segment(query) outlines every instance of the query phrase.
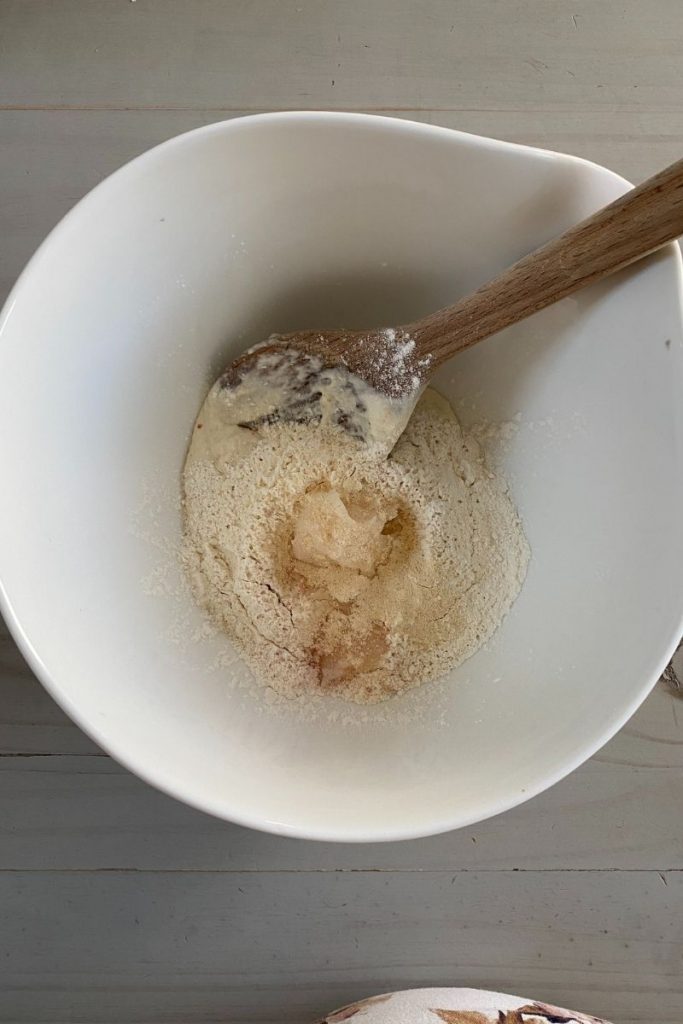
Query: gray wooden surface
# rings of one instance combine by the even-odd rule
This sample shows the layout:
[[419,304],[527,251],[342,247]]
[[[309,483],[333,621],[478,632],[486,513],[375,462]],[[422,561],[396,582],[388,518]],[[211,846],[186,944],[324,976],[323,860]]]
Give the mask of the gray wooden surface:
[[[0,625],[0,1020],[16,1022],[107,1022],[113,1024],[219,1021],[304,1024],[327,1008],[377,990],[425,984],[477,984],[571,1005],[624,1024],[679,1024],[683,1018],[683,704],[673,682],[662,681],[629,725],[594,759],[551,791],[502,818],[445,837],[388,846],[335,846],[277,839],[216,822],[153,791],[109,760],[51,703]],[[121,163],[174,133],[247,111],[304,107],[379,111],[572,152],[604,163],[636,181],[683,153],[683,11],[678,0],[383,0],[0,0],[0,290],[4,294],[39,240],[84,192]]]

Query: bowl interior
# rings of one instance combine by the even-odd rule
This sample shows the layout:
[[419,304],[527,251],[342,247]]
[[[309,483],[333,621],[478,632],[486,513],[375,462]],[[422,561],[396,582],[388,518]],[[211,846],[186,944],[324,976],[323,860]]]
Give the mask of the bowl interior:
[[467,421],[518,421],[500,456],[534,553],[524,591],[493,642],[439,685],[366,713],[326,705],[309,712],[269,706],[225,641],[208,634],[183,585],[176,557],[180,535],[179,476],[193,419],[210,381],[237,352],[276,329],[402,322],[449,302],[625,189],[621,178],[586,162],[399,121],[343,115],[279,115],[211,126],[162,146],[117,173],[74,209],[35,257],[7,305],[0,340],[0,470],[4,484],[0,561],[8,617],[50,691],[101,744],[145,778],[197,806],[245,823],[309,836],[377,839],[423,834],[470,822],[511,806],[560,777],[607,739],[645,696],[680,632],[682,611],[681,330],[679,255],[673,249],[480,345],[441,371],[437,384]]

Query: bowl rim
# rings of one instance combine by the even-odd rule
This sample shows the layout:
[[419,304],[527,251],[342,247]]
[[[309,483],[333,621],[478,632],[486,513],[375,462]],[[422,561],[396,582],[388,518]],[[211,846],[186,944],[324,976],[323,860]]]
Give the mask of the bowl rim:
[[[119,764],[156,789],[218,819],[271,834],[327,842],[389,842],[422,838],[471,826],[512,809],[552,787],[593,756],[626,724],[655,686],[679,644],[683,630],[683,604],[677,625],[663,652],[628,703],[613,712],[608,725],[575,755],[565,758],[560,767],[516,793],[490,799],[474,814],[443,813],[429,825],[374,828],[301,825],[231,809],[229,797],[210,798],[167,778],[163,769],[138,763],[138,757],[120,748],[118,741],[102,734],[101,728],[83,715],[45,664],[21,622],[3,579],[0,565],[0,611],[12,637],[29,666],[47,692],[78,727]],[[46,253],[101,192],[134,176],[140,167],[147,166],[167,153],[193,144],[197,138],[217,134],[238,132],[246,127],[284,123],[363,124],[385,130],[436,138],[458,137],[465,143],[493,151],[531,153],[553,162],[590,168],[627,190],[633,183],[602,165],[570,154],[496,139],[437,125],[391,116],[370,113],[315,110],[295,110],[249,114],[190,129],[142,152],[106,177],[83,196],[50,231],[20,273],[0,312],[0,339],[31,273]],[[683,261],[678,244],[670,243],[661,250],[676,268],[679,309],[683,325]]]

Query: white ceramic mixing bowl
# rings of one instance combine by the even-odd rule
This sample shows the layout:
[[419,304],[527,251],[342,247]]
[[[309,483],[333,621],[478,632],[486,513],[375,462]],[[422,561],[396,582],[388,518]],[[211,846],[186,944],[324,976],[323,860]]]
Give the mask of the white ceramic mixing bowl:
[[494,815],[543,790],[591,755],[625,722],[652,687],[680,637],[683,608],[683,364],[680,256],[674,246],[635,269],[471,350],[442,372],[438,382],[466,420],[519,421],[501,456],[534,554],[521,598],[491,644],[439,685],[349,722],[321,712],[317,718],[266,707],[263,689],[239,688],[248,675],[220,638],[202,635],[203,618],[182,588],[175,554],[180,536],[179,477],[193,418],[211,379],[243,348],[277,329],[401,322],[447,303],[621,192],[627,184],[613,173],[580,160],[394,119],[345,114],[286,113],[219,123],[172,140],[122,168],[74,208],[35,255],[6,304],[0,334],[0,571],[3,613],[31,665],[54,698],[106,750],[150,783],[214,815],[285,834],[343,840],[382,840],[436,833]]

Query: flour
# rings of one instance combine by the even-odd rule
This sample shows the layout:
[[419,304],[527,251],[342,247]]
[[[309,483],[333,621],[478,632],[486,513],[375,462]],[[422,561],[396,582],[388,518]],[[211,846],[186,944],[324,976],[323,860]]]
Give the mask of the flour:
[[196,423],[184,472],[185,564],[195,597],[227,635],[276,698],[299,699],[327,694],[361,703],[374,703],[437,678],[468,658],[491,637],[520,591],[530,552],[504,482],[490,471],[474,438],[463,434],[449,404],[431,389],[425,392],[391,454],[326,423],[259,422],[258,429],[241,427],[229,394],[219,383],[209,393]]

